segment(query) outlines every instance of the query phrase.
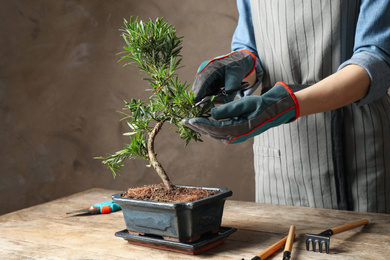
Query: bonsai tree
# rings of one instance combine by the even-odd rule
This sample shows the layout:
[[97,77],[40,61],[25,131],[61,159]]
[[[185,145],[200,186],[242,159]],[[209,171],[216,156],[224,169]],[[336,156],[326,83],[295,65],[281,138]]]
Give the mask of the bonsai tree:
[[125,121],[132,131],[123,134],[130,137],[130,142],[119,151],[114,154],[109,154],[105,157],[98,158],[103,159],[102,163],[107,165],[115,178],[126,159],[143,158],[149,162],[148,166],[153,167],[169,191],[173,186],[161,163],[157,159],[154,146],[157,135],[165,123],[169,123],[174,127],[181,138],[185,140],[185,146],[192,140],[201,141],[200,134],[183,125],[181,119],[188,117],[208,116],[212,100],[206,105],[202,107],[194,106],[194,95],[191,90],[188,90],[189,84],[179,82],[176,72],[182,60],[180,53],[183,37],[177,37],[175,28],[159,17],[155,22],[151,20],[146,23],[130,17],[129,21],[125,20],[121,35],[125,43],[124,52],[118,53],[122,55],[119,61],[128,60],[125,66],[131,64],[136,66],[149,77],[143,79],[147,82],[150,97],[146,100],[137,100],[132,98],[129,102],[125,101],[124,110],[120,112],[124,115],[121,121]]

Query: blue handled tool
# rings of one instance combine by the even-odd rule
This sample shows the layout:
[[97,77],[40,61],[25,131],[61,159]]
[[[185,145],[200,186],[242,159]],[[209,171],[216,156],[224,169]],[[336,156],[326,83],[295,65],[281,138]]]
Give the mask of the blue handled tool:
[[90,207],[86,209],[77,210],[75,211],[69,212],[66,214],[74,214],[79,216],[82,215],[104,214],[105,214],[121,210],[121,206],[113,202],[113,200],[108,200],[110,201],[103,201],[105,202],[95,204]]

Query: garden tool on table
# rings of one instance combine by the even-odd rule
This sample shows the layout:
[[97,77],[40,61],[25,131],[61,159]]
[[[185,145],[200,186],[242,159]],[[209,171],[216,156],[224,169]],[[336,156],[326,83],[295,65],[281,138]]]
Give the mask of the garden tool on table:
[[284,245],[285,245],[286,241],[288,237],[287,236],[282,239],[269,247],[265,250],[263,251],[259,254],[251,259],[252,260],[262,260],[266,259],[274,253]]
[[105,214],[121,210],[121,206],[113,202],[113,200],[109,200],[107,201],[103,201],[105,202],[95,204],[88,208],[74,211],[70,212],[67,212],[67,214],[76,214],[73,216],[88,215],[101,214]]
[[289,244],[288,247],[286,245],[285,250],[286,252],[287,248],[291,255],[291,246],[296,233],[294,233],[295,227],[291,225],[289,235],[285,237],[269,247],[265,250],[251,259],[252,260],[262,260],[266,259],[273,254],[278,250],[284,245],[287,243]]
[[283,257],[282,259],[285,260],[289,260],[291,257],[292,249],[292,245],[294,241],[295,233],[295,226],[291,225],[293,226],[290,226],[289,234],[288,235],[284,250]]
[[319,251],[321,254],[323,250],[323,246],[325,246],[325,250],[327,254],[329,253],[330,241],[330,237],[333,235],[364,225],[368,224],[369,221],[366,219],[364,219],[359,221],[332,228],[324,231],[319,234],[306,234],[306,248],[309,252],[310,250],[310,243],[312,246],[312,248],[315,253],[316,251],[316,246],[318,243]]

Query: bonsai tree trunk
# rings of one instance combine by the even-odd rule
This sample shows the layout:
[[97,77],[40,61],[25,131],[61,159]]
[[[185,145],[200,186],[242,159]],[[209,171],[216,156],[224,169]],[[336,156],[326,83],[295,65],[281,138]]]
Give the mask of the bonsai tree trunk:
[[161,179],[162,179],[163,183],[168,190],[171,190],[173,186],[160,162],[158,162],[155,151],[154,150],[154,141],[156,136],[164,123],[164,121],[160,122],[158,122],[153,129],[149,134],[149,136],[147,144],[149,161],[151,165],[155,170]]

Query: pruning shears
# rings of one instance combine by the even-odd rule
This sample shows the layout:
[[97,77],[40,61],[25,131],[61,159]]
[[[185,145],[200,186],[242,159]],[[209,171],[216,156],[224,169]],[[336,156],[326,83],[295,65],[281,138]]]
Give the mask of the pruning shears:
[[105,202],[95,204],[88,208],[74,211],[70,212],[67,212],[67,214],[74,214],[74,216],[87,215],[102,214],[106,214],[120,210],[121,210],[121,206],[113,202],[113,200],[108,200],[110,201],[103,201]]
[[210,95],[205,97],[194,105],[194,107],[196,107],[205,104],[211,100],[217,100],[221,97],[231,93],[237,92],[237,91],[246,89],[249,87],[249,83],[247,82],[242,82],[242,84],[238,87],[234,89],[230,90],[225,90],[225,88],[224,87],[220,89],[218,93],[214,95]]

